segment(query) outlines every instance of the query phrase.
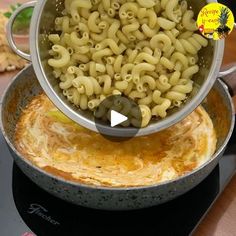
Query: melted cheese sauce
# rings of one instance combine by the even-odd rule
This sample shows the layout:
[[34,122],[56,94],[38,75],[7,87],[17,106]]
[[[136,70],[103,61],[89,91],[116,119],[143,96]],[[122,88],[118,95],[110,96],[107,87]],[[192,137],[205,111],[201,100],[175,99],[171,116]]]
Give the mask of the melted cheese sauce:
[[182,121],[166,130],[148,136],[138,137],[122,142],[112,142],[104,138],[99,134],[86,129],[70,121],[56,118],[47,114],[58,111],[44,94],[34,98],[30,104],[25,108],[18,122],[16,131],[15,140],[18,151],[39,167],[49,172],[67,179],[86,184],[99,186],[120,187],[143,186],[156,184],[165,181],[174,179],[193,170],[208,160],[214,152],[216,147],[216,136],[211,119],[202,107],[197,108],[194,112]]

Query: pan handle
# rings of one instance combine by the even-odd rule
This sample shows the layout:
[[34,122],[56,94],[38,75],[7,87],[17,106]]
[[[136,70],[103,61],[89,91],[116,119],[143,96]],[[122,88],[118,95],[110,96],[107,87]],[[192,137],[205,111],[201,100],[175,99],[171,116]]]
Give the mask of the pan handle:
[[229,69],[225,70],[221,75],[221,72],[219,78],[226,84],[230,93],[232,97],[236,95],[236,63],[232,63],[232,64],[226,66],[226,67],[230,67]]
[[30,54],[28,54],[18,49],[14,41],[13,36],[12,28],[15,20],[19,13],[25,9],[28,8],[34,7],[36,3],[36,1],[33,1],[22,4],[19,8],[18,8],[14,11],[7,24],[6,31],[7,35],[7,39],[10,46],[14,52],[23,58],[29,61],[31,61],[31,57]]

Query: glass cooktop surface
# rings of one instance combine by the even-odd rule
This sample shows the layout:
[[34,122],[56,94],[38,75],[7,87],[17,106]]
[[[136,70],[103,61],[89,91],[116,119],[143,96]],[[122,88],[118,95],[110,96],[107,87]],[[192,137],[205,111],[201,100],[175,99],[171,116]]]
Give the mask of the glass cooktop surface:
[[235,131],[224,155],[217,166],[208,177],[204,180],[195,188],[183,195],[171,201],[161,205],[147,209],[132,211],[121,211],[117,212],[96,210],[80,207],[61,200],[49,194],[40,188],[28,179],[14,163],[3,138],[0,132],[0,236],[30,236],[34,235],[41,236],[71,236],[129,234],[142,233],[148,235],[183,236],[191,234],[209,209],[225,187],[234,174],[236,169],[236,145],[232,144],[236,137]]

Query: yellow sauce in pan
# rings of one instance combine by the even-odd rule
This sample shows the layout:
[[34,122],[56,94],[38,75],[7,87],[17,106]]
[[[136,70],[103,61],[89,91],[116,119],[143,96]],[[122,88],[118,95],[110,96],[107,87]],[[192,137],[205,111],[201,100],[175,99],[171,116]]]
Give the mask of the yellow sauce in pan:
[[39,167],[53,174],[58,175],[66,179],[86,184],[99,186],[120,187],[143,186],[151,185],[174,179],[193,170],[208,160],[214,152],[216,147],[216,136],[212,122],[205,110],[201,107],[197,108],[192,114],[179,123],[161,132],[153,134],[148,136],[138,137],[122,142],[113,142],[106,139],[99,134],[84,128],[63,117],[52,115],[50,114],[59,113],[44,93],[34,98],[30,104],[25,108],[18,122],[15,137],[15,141],[18,151]]

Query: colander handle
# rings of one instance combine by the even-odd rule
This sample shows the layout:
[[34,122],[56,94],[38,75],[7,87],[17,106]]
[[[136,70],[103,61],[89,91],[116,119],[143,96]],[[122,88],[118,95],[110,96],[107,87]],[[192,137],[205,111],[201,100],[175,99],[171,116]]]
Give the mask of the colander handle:
[[[234,64],[233,66],[228,69],[224,71],[219,72],[219,77],[224,77],[229,75],[236,71],[236,65]],[[234,23],[234,28],[236,31],[236,23]]]
[[[232,63],[232,64],[226,66],[227,68],[226,70],[222,71],[219,72],[219,78],[221,78],[226,84],[232,96],[236,95],[236,63]],[[234,23],[234,28],[236,31],[236,23]]]
[[23,4],[14,11],[11,16],[7,24],[6,31],[7,35],[7,39],[10,46],[14,52],[23,58],[29,61],[31,61],[31,55],[24,52],[17,48],[17,47],[14,41],[13,36],[13,32],[12,30],[14,22],[19,13],[25,9],[28,8],[34,7],[36,3],[36,1],[32,1]]

